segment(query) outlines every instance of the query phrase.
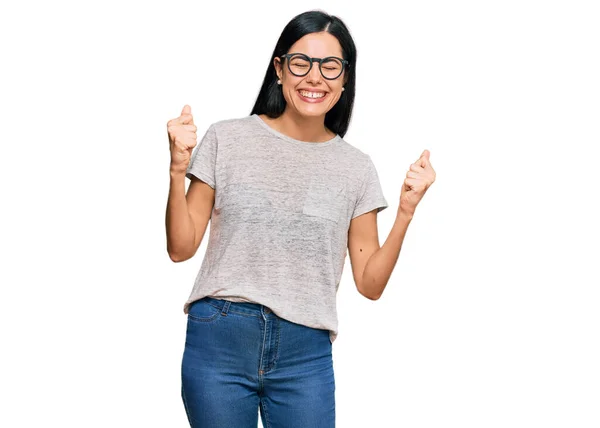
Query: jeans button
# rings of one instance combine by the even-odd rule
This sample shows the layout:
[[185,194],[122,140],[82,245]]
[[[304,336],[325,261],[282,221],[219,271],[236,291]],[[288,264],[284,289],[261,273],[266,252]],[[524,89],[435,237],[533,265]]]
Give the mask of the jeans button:
[[268,307],[264,307],[264,312],[267,314],[271,312],[271,311]]

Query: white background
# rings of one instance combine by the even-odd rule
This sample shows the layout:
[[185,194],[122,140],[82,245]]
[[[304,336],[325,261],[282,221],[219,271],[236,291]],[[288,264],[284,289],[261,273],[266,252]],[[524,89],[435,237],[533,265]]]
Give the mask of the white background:
[[339,336],[334,345],[337,427],[600,427],[600,299],[597,154],[600,141],[600,16],[592,1],[492,1],[346,2],[239,2],[170,1],[156,2],[15,2],[0,6],[2,185],[0,322],[2,346],[0,373],[2,427],[185,427],[187,422],[180,396],[180,366],[187,320],[182,311],[203,257],[206,241],[193,259],[176,265],[167,256],[164,220],[169,182],[169,155],[166,124],[189,103],[201,136],[212,121],[249,115],[280,31],[297,14],[317,7],[341,17],[350,28],[358,48],[356,108],[346,140],[373,157],[390,207],[379,215],[379,233],[382,244],[393,223],[402,181],[409,166],[427,147],[438,178],[423,199],[410,226],[395,270],[380,301],[372,302],[359,295],[353,283],[348,258],[339,292]]

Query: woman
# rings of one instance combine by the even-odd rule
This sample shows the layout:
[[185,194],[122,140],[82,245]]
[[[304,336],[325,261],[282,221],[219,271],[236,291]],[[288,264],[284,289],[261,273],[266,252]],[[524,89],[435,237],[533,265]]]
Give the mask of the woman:
[[[168,251],[172,261],[184,261],[196,254],[210,218],[211,228],[205,257],[184,310],[188,315],[186,343],[182,364],[182,396],[191,427],[257,427],[258,407],[264,428],[335,427],[335,386],[331,347],[337,335],[336,294],[348,248],[355,285],[361,294],[374,301],[380,297],[396,263],[405,233],[416,207],[435,176],[426,150],[407,172],[394,225],[382,248],[378,242],[377,213],[387,207],[376,171],[370,157],[343,140],[350,121],[355,91],[356,48],[347,28],[339,18],[313,10],[296,16],[284,29],[275,48],[253,110],[248,117],[213,122],[196,150],[196,130],[189,105],[184,107],[180,117],[167,122],[171,148],[171,183],[166,218]],[[192,181],[185,195],[185,176]]]

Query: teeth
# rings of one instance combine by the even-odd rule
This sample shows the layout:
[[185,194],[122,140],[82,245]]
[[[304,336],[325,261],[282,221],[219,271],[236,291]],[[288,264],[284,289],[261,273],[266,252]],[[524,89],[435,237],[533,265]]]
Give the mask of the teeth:
[[320,98],[326,95],[324,94],[326,93],[319,92],[300,91],[301,95],[302,95],[309,98]]

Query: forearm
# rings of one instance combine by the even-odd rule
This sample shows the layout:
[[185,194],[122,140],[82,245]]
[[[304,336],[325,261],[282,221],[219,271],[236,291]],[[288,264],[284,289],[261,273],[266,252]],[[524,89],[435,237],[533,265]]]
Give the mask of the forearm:
[[401,247],[409,225],[414,215],[398,209],[396,218],[393,226],[387,238],[382,246],[370,256],[366,264],[362,277],[362,288],[365,294],[375,300],[381,296],[395,266],[400,253]]
[[181,261],[189,259],[194,250],[195,234],[194,224],[189,213],[185,192],[185,174],[170,172],[170,185],[166,213],[166,222],[167,250],[170,257],[173,261]]

